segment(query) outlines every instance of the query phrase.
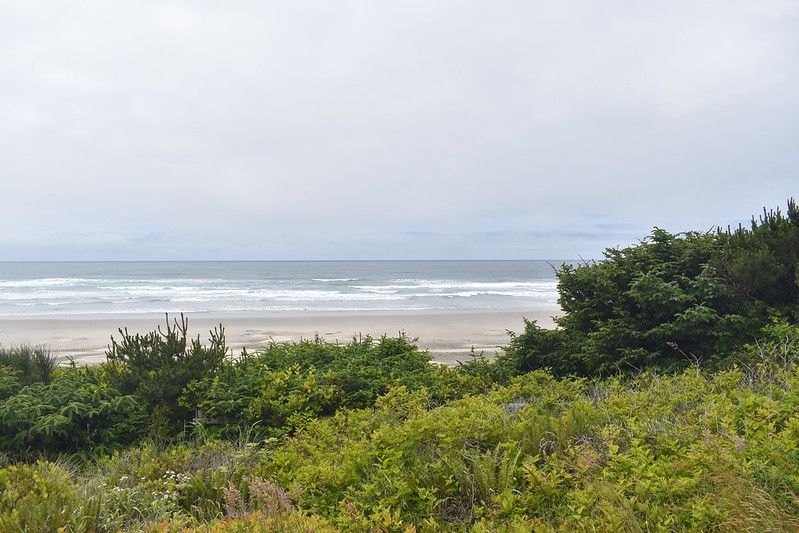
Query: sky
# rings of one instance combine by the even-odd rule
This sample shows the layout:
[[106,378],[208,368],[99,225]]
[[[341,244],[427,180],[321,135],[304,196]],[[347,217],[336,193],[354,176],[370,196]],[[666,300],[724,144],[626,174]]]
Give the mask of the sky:
[[0,10],[0,261],[58,260],[598,259],[605,248],[633,245],[657,227],[676,232],[743,224],[766,208],[784,207],[799,183],[799,5],[794,0],[557,1],[523,0],[293,1],[4,0]]

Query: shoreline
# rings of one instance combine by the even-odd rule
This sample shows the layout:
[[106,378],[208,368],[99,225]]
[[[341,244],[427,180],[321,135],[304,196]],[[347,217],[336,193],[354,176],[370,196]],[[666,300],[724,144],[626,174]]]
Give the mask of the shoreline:
[[[427,350],[434,362],[451,365],[468,360],[472,348],[490,358],[510,341],[506,330],[522,333],[525,318],[537,321],[541,327],[550,328],[555,325],[551,317],[561,314],[556,310],[548,310],[411,314],[309,315],[276,316],[187,314],[189,338],[199,337],[205,345],[210,331],[221,324],[224,328],[228,348],[236,356],[243,348],[254,351],[269,344],[319,337],[328,342],[347,343],[359,335],[396,337],[403,333],[417,345],[420,350]],[[72,357],[77,364],[98,364],[105,361],[105,352],[113,337],[118,340],[120,327],[132,334],[144,334],[166,325],[165,314],[147,316],[85,318],[24,318],[0,319],[0,346],[5,347],[24,344],[49,346],[62,364]],[[177,317],[170,314],[170,321]]]

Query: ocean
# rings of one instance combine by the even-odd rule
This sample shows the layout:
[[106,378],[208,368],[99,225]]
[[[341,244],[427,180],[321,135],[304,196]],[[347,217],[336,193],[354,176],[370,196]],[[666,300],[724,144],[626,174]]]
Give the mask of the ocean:
[[286,262],[259,262],[0,262],[0,318],[91,318],[111,315],[137,317],[157,313],[234,316],[284,316],[318,314],[389,314],[558,310],[555,269],[565,261],[316,261]]

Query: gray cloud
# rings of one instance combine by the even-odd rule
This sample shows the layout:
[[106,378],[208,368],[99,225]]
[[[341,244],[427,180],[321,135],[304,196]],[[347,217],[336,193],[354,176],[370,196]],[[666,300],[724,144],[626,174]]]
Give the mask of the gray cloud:
[[794,146],[799,128],[799,10],[793,2],[674,2],[656,5],[624,2],[502,2],[236,2],[10,3],[0,7],[0,174],[2,181],[0,260],[43,259],[568,258],[598,256],[603,247],[631,244],[657,226],[679,232],[744,221],[764,206],[776,207],[794,194],[799,158]]

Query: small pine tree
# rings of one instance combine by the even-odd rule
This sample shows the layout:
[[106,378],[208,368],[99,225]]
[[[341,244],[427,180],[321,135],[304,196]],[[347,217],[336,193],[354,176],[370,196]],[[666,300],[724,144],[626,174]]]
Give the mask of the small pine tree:
[[723,278],[742,296],[760,304],[765,311],[785,314],[794,320],[798,319],[797,306],[799,299],[799,272],[796,267],[799,260],[799,208],[792,198],[784,215],[779,209],[764,212],[758,219],[753,216],[750,229],[740,226],[735,229],[718,230],[721,244],[713,260]]
[[159,419],[164,418],[171,424],[187,419],[192,415],[190,408],[178,405],[178,398],[190,382],[210,376],[221,366],[227,354],[223,326],[210,331],[210,344],[204,347],[199,337],[188,341],[188,321],[182,314],[179,322],[176,318],[171,325],[167,314],[166,332],[160,328],[145,335],[130,335],[126,329],[119,330],[122,337],[118,343],[112,336],[112,343],[106,354],[107,361],[104,367],[109,383],[117,388],[123,394],[132,394],[142,399],[149,408],[151,414],[156,413]]

